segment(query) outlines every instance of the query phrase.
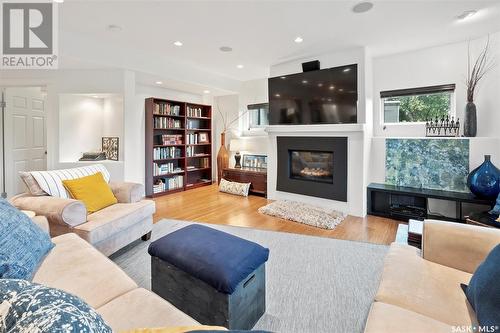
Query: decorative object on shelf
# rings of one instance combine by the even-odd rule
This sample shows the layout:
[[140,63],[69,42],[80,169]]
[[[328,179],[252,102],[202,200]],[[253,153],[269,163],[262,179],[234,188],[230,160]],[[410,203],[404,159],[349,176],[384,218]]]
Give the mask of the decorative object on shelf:
[[106,155],[106,159],[116,161],[120,160],[119,159],[119,138],[117,137],[102,137],[102,150],[105,154]]
[[267,169],[267,156],[265,155],[247,154],[243,155],[243,167],[256,168],[263,169]]
[[235,157],[234,155],[235,161],[235,168],[241,168],[241,156],[240,152],[243,151],[247,150],[246,144],[246,140],[241,138],[239,139],[232,139],[230,142],[230,150],[235,152]]
[[209,143],[209,137],[208,133],[204,132],[200,132],[202,133],[199,133],[199,138],[198,142],[201,143]]
[[441,190],[460,192],[469,192],[466,181],[469,173],[469,139],[437,139],[425,138],[423,139],[386,139],[386,161],[385,180],[387,184],[417,188]]
[[451,118],[447,116],[440,119],[436,118],[435,120],[431,120],[426,122],[426,137],[458,137],[460,132],[460,125],[459,118],[455,121],[453,115]]
[[221,146],[217,155],[217,168],[218,182],[220,183],[221,177],[222,179],[223,170],[228,167],[229,163],[229,155],[227,150],[225,146],[225,137],[227,132],[231,127],[234,124],[244,115],[249,111],[247,110],[243,112],[239,113],[237,117],[230,121],[228,121],[227,116],[227,112],[223,112],[220,108],[219,102],[217,100],[217,110],[222,121],[223,127],[221,133]]
[[221,132],[221,145],[217,155],[217,166],[218,182],[220,183],[222,176],[223,170],[228,167],[229,163],[229,155],[227,150],[225,146],[225,132]]
[[476,59],[472,67],[471,66],[470,41],[468,47],[468,60],[466,84],[467,88],[467,102],[465,111],[464,132],[464,136],[469,137],[475,137],[477,133],[477,115],[476,106],[474,103],[474,95],[478,84],[481,80],[495,65],[494,61],[490,56],[489,50],[490,44],[489,35],[485,46]]
[[481,198],[496,198],[500,192],[500,172],[491,161],[491,155],[484,155],[484,162],[470,173],[467,179],[467,184],[472,193]]
[[79,160],[80,161],[95,161],[106,160],[107,158],[105,152],[84,152]]

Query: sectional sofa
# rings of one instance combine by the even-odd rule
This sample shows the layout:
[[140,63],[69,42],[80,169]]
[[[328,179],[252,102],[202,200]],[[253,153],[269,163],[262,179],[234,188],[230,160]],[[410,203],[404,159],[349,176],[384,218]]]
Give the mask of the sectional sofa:
[[[157,295],[145,289],[141,288],[115,264],[94,247],[74,233],[69,233],[52,238],[54,247],[45,258],[34,275],[33,282],[60,289],[78,296],[99,312],[107,324],[116,332],[141,328],[188,326],[196,326],[200,324]],[[32,220],[48,233],[49,228],[47,220],[43,217],[36,217]]]

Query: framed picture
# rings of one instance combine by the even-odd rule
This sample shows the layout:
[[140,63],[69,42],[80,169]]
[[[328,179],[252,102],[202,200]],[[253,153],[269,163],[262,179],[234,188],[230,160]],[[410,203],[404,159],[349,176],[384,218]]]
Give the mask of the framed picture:
[[242,167],[257,168],[263,169],[267,169],[267,157],[268,156],[264,155],[244,154],[243,157]]
[[204,132],[200,133],[199,134],[199,143],[209,143],[209,138],[208,133]]
[[106,159],[111,160],[118,161],[119,157],[119,138],[117,137],[102,137],[102,152],[104,152],[106,156]]

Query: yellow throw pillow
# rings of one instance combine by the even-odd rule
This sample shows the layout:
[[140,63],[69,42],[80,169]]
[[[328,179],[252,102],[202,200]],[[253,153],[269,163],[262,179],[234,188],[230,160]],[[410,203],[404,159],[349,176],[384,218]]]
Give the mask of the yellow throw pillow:
[[88,213],[93,213],[104,208],[117,203],[117,200],[103,176],[101,172],[92,175],[71,180],[62,180],[63,184],[73,198],[82,201],[86,206]]

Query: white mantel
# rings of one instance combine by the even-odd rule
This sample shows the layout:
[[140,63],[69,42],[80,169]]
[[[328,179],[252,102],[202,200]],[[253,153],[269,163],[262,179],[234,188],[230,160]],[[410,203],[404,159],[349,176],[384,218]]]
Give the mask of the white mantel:
[[336,132],[334,133],[347,132],[364,132],[366,128],[366,124],[359,124],[343,124],[313,125],[273,125],[266,127],[265,131],[269,133],[288,133],[292,132],[309,133],[329,133]]
[[[308,203],[314,205],[334,209],[356,216],[365,216],[366,212],[365,169],[367,157],[369,149],[366,145],[366,124],[336,124],[334,125],[277,125],[269,126],[265,129],[268,134],[268,180],[267,184],[268,198],[274,200],[290,200]],[[348,159],[347,202],[338,201],[279,191],[276,190],[277,168],[277,137],[281,136],[294,137],[348,137]]]

